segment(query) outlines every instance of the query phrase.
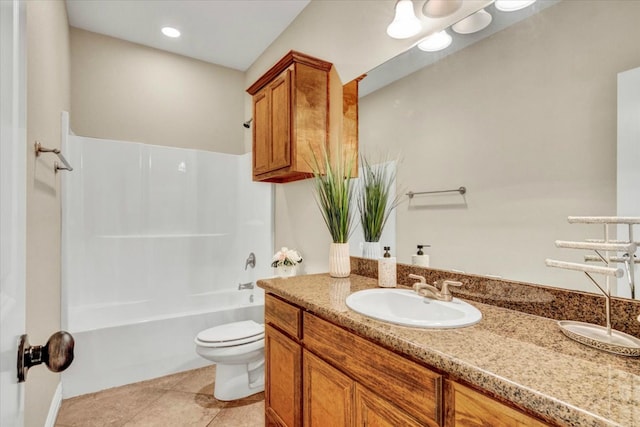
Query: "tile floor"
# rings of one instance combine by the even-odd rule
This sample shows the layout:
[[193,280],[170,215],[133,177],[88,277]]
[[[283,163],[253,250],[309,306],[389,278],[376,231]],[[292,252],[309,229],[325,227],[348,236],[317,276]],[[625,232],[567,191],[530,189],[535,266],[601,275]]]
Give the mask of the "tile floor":
[[203,427],[264,427],[264,393],[260,393],[238,401],[224,402],[216,400],[213,396],[213,390],[215,375],[215,365],[211,366],[179,373],[155,379],[114,388],[94,393],[63,400],[56,422],[55,427],[131,427],[135,426],[154,427],[180,427],[184,426]]

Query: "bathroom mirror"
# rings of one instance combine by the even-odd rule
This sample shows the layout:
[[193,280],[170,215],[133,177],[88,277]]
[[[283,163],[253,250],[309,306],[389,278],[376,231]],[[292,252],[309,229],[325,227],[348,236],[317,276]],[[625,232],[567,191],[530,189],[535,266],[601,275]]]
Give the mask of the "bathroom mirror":
[[[589,252],[555,248],[554,240],[581,240],[603,237],[603,226],[568,224],[567,216],[617,215],[617,74],[640,66],[640,25],[640,2],[604,1],[560,1],[536,6],[535,13],[451,54],[446,51],[431,53],[412,50],[370,72],[362,84],[363,92],[359,102],[360,148],[365,151],[392,150],[404,158],[398,167],[398,191],[426,192],[466,188],[466,195],[455,192],[419,195],[404,201],[397,211],[397,261],[409,264],[417,244],[430,244],[431,267],[592,292],[598,291],[582,273],[545,267],[545,258],[581,263]],[[367,81],[398,63],[413,63],[418,56],[431,56],[432,63],[381,88],[366,89]],[[617,296],[630,296],[626,280],[611,284]],[[624,216],[640,216],[640,205]],[[501,13],[491,6],[487,9],[495,18]],[[459,41],[466,37],[448,31]]]

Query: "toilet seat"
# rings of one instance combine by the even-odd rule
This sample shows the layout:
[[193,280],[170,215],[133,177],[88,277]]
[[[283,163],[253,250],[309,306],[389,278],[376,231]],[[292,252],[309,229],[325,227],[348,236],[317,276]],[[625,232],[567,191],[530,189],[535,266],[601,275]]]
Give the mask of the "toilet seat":
[[255,342],[264,339],[264,325],[255,322],[251,320],[243,321],[226,324],[210,328],[200,332],[196,338],[196,344],[206,347],[214,348],[219,347],[230,347]]

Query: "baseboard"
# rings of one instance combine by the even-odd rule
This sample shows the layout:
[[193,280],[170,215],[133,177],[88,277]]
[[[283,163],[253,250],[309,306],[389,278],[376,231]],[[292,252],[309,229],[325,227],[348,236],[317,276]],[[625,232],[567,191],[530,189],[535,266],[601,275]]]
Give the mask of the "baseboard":
[[61,405],[62,399],[62,382],[59,382],[55,392],[52,398],[51,403],[46,421],[43,427],[54,427],[56,422],[57,416]]

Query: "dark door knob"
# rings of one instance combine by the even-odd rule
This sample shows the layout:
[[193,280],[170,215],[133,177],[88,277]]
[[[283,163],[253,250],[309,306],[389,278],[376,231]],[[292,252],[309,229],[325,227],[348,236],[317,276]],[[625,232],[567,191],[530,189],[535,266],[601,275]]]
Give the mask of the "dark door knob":
[[28,341],[28,337],[26,334],[21,336],[18,352],[18,382],[24,382],[26,379],[27,372],[30,367],[45,363],[49,369],[54,372],[59,372],[63,371],[70,366],[74,358],[74,339],[68,332],[60,331],[53,334],[44,346],[31,346]]

